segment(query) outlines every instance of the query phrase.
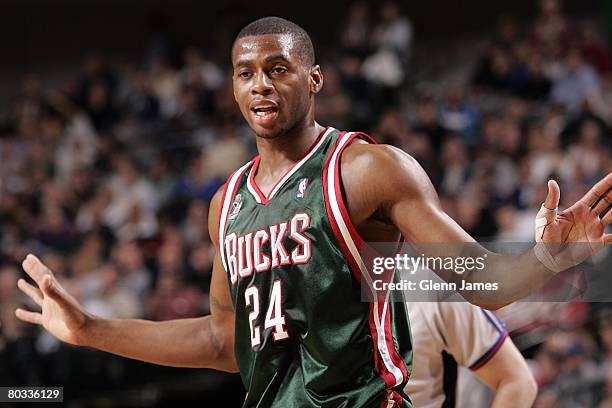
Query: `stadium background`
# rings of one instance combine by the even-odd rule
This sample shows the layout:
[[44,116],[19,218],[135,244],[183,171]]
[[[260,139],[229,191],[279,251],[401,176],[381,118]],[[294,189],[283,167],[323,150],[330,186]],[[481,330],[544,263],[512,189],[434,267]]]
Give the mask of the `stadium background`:
[[[207,314],[212,249],[206,232],[207,202],[228,173],[253,155],[253,137],[233,104],[229,80],[229,47],[236,32],[247,22],[270,13],[292,19],[311,32],[326,81],[317,103],[319,123],[369,132],[380,141],[397,145],[416,157],[431,176],[447,212],[474,236],[499,241],[530,241],[534,214],[545,193],[545,180],[552,175],[561,183],[562,203],[573,202],[591,183],[612,170],[612,57],[610,53],[612,1],[566,1],[555,13],[553,1],[532,2],[442,1],[400,3],[398,16],[378,5],[323,1],[270,3],[231,1],[215,4],[192,1],[70,1],[5,0],[0,21],[0,385],[62,385],[72,406],[153,406],[169,401],[206,406],[221,402],[238,407],[244,393],[238,377],[206,370],[172,369],[127,360],[91,350],[64,346],[37,329],[17,322],[12,311],[24,301],[14,285],[22,273],[17,263],[29,251],[37,252],[88,310],[107,316],[166,319]],[[501,313],[533,369],[540,388],[537,407],[612,407],[612,317],[607,304],[520,304]]]

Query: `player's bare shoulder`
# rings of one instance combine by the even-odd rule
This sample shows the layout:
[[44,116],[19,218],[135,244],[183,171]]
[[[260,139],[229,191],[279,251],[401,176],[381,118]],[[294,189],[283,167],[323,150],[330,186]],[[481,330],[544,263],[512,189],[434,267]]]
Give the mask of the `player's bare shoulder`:
[[342,153],[340,164],[341,179],[349,212],[353,223],[358,225],[374,216],[378,218],[384,218],[388,205],[396,199],[398,163],[404,160],[413,161],[411,157],[397,148],[387,145],[371,144],[356,138]]
[[342,156],[342,167],[349,166],[351,171],[358,171],[362,168],[366,170],[369,168],[374,167],[382,171],[388,166],[401,157],[407,157],[412,158],[408,154],[393,146],[384,144],[372,144],[360,139],[354,139],[346,148]]
[[348,190],[353,190],[389,199],[400,194],[414,194],[429,189],[430,185],[428,177],[417,161],[407,153],[396,147],[383,144],[369,144],[360,140],[357,140],[347,147],[342,156],[341,165],[341,173],[344,186],[347,191],[347,196],[350,196]]

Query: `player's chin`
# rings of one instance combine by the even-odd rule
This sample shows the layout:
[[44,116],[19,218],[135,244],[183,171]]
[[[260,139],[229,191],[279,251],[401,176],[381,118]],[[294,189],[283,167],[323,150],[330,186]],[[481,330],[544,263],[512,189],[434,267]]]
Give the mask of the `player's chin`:
[[256,124],[251,123],[250,126],[258,138],[259,137],[265,139],[274,139],[280,136],[284,133],[285,128],[279,124],[275,124],[274,126],[263,126]]

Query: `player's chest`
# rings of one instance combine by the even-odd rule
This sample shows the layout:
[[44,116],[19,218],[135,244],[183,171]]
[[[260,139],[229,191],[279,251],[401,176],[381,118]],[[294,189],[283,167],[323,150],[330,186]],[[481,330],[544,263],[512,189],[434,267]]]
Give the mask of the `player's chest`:
[[270,201],[265,204],[258,203],[249,193],[246,188],[239,188],[229,208],[222,250],[226,260],[231,283],[235,284],[241,279],[250,279],[254,274],[270,272],[280,268],[307,264],[311,259],[314,242],[320,242],[324,235],[327,223],[325,203],[319,179],[310,180],[302,178],[290,183]]

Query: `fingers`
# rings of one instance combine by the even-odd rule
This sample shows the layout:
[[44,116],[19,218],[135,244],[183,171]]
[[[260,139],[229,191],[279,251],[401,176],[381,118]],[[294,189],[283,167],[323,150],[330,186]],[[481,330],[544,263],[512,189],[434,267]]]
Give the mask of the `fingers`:
[[25,293],[29,297],[40,306],[42,307],[43,297],[40,291],[36,288],[28,283],[23,279],[18,279],[17,285],[21,291]]
[[598,216],[604,212],[612,203],[612,189],[610,189],[593,205],[592,209]]
[[556,209],[547,209],[546,204],[542,204],[541,208],[536,215],[535,222],[535,238],[536,242],[540,242],[543,236],[545,227],[556,220],[557,213]]
[[604,226],[605,226],[611,223],[612,221],[612,209],[608,209],[607,213],[602,217],[602,222]]
[[29,253],[22,263],[22,266],[25,272],[40,286],[43,277],[52,273],[36,256]]
[[34,324],[41,325],[42,325],[42,314],[40,313],[32,312],[24,310],[19,308],[20,309],[17,309],[15,313],[17,317],[18,318],[23,321]]
[[544,203],[545,207],[550,210],[555,210],[558,206],[560,198],[560,189],[556,181],[552,180],[548,180],[548,193]]
[[605,245],[612,244],[612,234],[606,234],[605,236],[604,234],[603,240]]
[[580,200],[581,202],[590,207],[591,207],[607,192],[612,188],[612,173],[609,174],[593,186]]
[[55,280],[51,272],[38,258],[31,254],[29,254],[23,262],[22,265],[27,274],[35,280],[39,287],[40,291],[22,279],[18,282],[18,286],[23,292],[34,300],[37,304],[42,305],[43,298],[42,294],[51,298],[63,306],[68,305],[68,302],[60,285]]
[[55,279],[50,275],[52,274],[48,274],[43,277],[41,284],[41,289],[45,296],[47,296],[54,300],[61,307],[65,309],[72,307],[65,294],[66,293]]

